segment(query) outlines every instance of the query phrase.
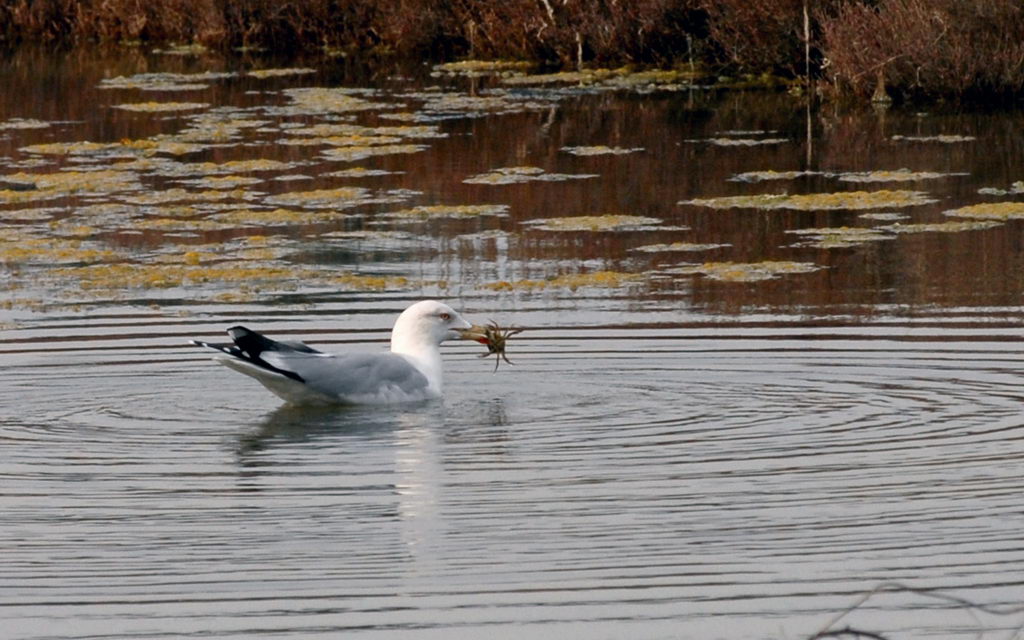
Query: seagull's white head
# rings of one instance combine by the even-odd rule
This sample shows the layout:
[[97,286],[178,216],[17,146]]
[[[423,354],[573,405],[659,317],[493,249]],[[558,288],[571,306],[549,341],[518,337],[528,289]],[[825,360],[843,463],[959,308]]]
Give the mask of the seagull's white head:
[[465,331],[473,326],[459,314],[446,304],[432,300],[425,300],[411,305],[397,319],[392,332],[391,341],[391,350],[395,352],[414,353],[425,347],[435,347],[445,340],[463,338]]

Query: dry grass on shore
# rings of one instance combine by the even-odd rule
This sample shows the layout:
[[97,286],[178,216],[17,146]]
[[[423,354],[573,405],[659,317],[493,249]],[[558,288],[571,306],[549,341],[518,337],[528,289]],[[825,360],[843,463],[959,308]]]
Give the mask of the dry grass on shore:
[[772,73],[795,77],[804,76],[809,58],[811,74],[826,81],[820,85],[833,94],[869,97],[882,86],[897,98],[1017,95],[1024,90],[1024,6],[1014,0],[630,0],[386,0],[6,0],[0,4],[0,46],[40,41],[69,47],[89,43],[196,43],[217,49],[257,47],[287,54],[322,49],[336,55],[415,56],[444,61],[461,57],[528,59],[563,66],[592,65],[702,63],[734,73]]

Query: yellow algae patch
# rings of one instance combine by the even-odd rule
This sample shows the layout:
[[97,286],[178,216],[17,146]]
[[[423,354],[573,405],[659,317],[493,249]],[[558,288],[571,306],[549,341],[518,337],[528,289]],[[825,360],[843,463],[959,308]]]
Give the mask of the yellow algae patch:
[[113,106],[119,109],[136,112],[167,112],[192,110],[209,108],[210,103],[183,102],[151,102],[133,103],[126,103]]
[[574,155],[581,156],[614,155],[621,155],[634,153],[645,150],[642,148],[633,148],[611,147],[603,145],[595,146],[570,146],[562,147],[560,150]]
[[527,75],[504,78],[502,82],[506,84],[517,85],[575,84],[592,84],[611,77],[617,74],[621,75],[625,71],[616,71],[605,69],[594,69],[590,70],[567,71],[545,74]]
[[357,146],[339,147],[325,150],[320,154],[324,159],[335,161],[357,161],[376,156],[417,153],[425,150],[429,147],[424,145],[408,144],[401,145],[391,144],[392,145],[369,146]]
[[444,138],[449,136],[443,132],[435,125],[414,125],[369,127],[347,123],[323,123],[302,127],[291,128],[286,131],[291,135],[296,136],[329,137],[336,136],[392,136],[402,138]]
[[813,210],[847,210],[915,206],[938,202],[924,192],[899,190],[859,191],[794,195],[784,194],[767,194],[744,196],[732,196],[682,201],[678,203],[702,206],[718,209],[735,208]]
[[255,210],[245,209],[215,214],[208,219],[231,225],[260,226],[281,226],[307,224],[330,221],[347,215],[338,212],[322,211],[301,211],[280,208],[273,210]]
[[915,233],[930,232],[955,233],[967,231],[984,230],[1000,226],[1004,223],[1000,221],[990,220],[976,220],[978,221],[962,222],[927,223],[913,224],[903,224],[897,223],[879,228],[896,233]]
[[353,91],[342,88],[287,88],[283,93],[291,99],[294,107],[312,114],[358,112],[379,109],[385,106],[353,95]]
[[588,273],[566,274],[543,280],[533,280],[501,281],[484,284],[484,288],[497,291],[534,290],[541,290],[549,288],[566,288],[572,290],[589,287],[612,288],[619,288],[645,280],[645,274],[639,274],[610,271],[598,271]]
[[22,184],[34,184],[37,191],[14,192],[28,194],[40,192],[48,192],[60,194],[83,193],[108,193],[120,191],[138,190],[142,188],[138,176],[132,172],[113,170],[100,170],[96,171],[63,171],[37,174],[21,173],[6,175],[3,179]]
[[19,149],[21,152],[54,155],[72,155],[92,153],[110,148],[110,144],[87,141],[82,141],[78,142],[67,142],[45,143],[26,146]]
[[637,247],[630,251],[649,253],[670,252],[695,252],[711,250],[733,246],[729,244],[703,243],[675,242],[673,243],[648,245]]
[[451,74],[476,75],[489,74],[512,71],[525,71],[533,67],[533,63],[526,61],[500,60],[476,60],[472,59],[435,65],[433,71]]
[[509,205],[425,205],[386,214],[387,217],[432,218],[464,218],[484,216],[508,216]]
[[775,279],[782,275],[809,273],[824,268],[812,263],[781,261],[766,261],[756,263],[710,262],[699,265],[692,265],[684,266],[673,272],[684,274],[702,274],[709,278],[716,280],[734,282],[749,282]]
[[12,118],[5,121],[0,121],[0,130],[23,129],[36,129],[47,128],[51,126],[50,123],[44,121],[33,119]]
[[624,231],[649,229],[653,225],[661,224],[661,219],[649,217],[628,215],[610,214],[609,215],[581,216],[528,220],[523,223],[539,229],[551,231]]
[[[64,208],[52,207],[45,207],[43,208],[14,209],[0,210],[0,220],[5,221],[34,221],[47,220],[56,215],[64,212]],[[3,200],[5,191],[0,190],[0,204]]]
[[703,142],[717,146],[730,147],[737,146],[746,147],[764,145],[774,145],[789,142],[788,138],[741,138],[717,137],[704,139],[688,140],[688,142]]
[[132,228],[136,230],[147,230],[167,232],[188,231],[188,232],[203,231],[211,231],[231,228],[230,225],[219,223],[215,221],[204,219],[182,219],[160,218],[148,218],[132,222]]
[[938,179],[956,175],[968,175],[961,173],[915,172],[908,169],[901,169],[892,171],[849,172],[838,174],[839,181],[863,183],[882,182],[916,181]]
[[795,246],[820,248],[824,249],[853,247],[869,242],[893,239],[894,236],[878,229],[858,227],[827,227],[825,228],[809,228],[793,230],[787,230],[785,233],[808,237],[806,239]]
[[395,136],[344,135],[346,136],[307,137],[277,139],[276,143],[293,146],[308,146],[327,145],[343,147],[364,147],[374,145],[395,145],[402,142],[402,138]]
[[196,43],[188,44],[176,44],[172,45],[167,49],[154,49],[152,53],[157,54],[185,56],[200,55],[208,52],[209,50],[206,46]]
[[410,284],[407,278],[399,276],[379,276],[347,273],[326,278],[327,283],[349,290],[368,290],[377,291],[391,289],[407,288]]
[[894,135],[890,138],[895,141],[922,142],[934,142],[950,144],[957,143],[975,141],[976,137],[967,135],[945,134],[940,135],[928,136],[914,136]]
[[160,204],[170,202],[201,202],[218,201],[228,199],[248,199],[254,195],[249,192],[242,190],[207,190],[196,192],[177,188],[160,191],[154,191],[137,195],[120,197],[120,200],[128,203],[141,205]]
[[1024,202],[999,202],[997,203],[983,203],[945,211],[944,215],[952,217],[988,220],[1004,220],[1024,218]]
[[820,175],[820,172],[812,171],[802,171],[798,170],[790,171],[780,171],[767,170],[763,171],[755,171],[736,174],[729,179],[733,181],[755,183],[763,181],[782,180],[793,180],[801,177],[815,175]]
[[123,257],[111,250],[85,246],[79,239],[37,238],[24,237],[14,242],[0,242],[0,262],[7,265],[18,264],[39,264],[46,265],[76,263],[97,263],[114,261]]
[[320,174],[326,177],[351,178],[358,178],[391,175],[405,173],[393,171],[376,169],[370,169],[363,167],[353,167],[353,168]]
[[370,190],[359,187],[342,187],[342,188],[292,192],[267,197],[265,201],[269,204],[291,206],[318,207],[351,207],[366,203],[370,198]]
[[201,188],[217,190],[229,189],[233,189],[262,182],[264,181],[259,178],[231,175],[226,176],[212,176],[201,178],[179,181],[182,183]]
[[299,75],[311,74],[317,71],[311,68],[272,68],[266,69],[251,70],[246,73],[247,76],[263,79],[275,77]]
[[479,184],[494,185],[517,184],[535,181],[562,181],[574,179],[583,179],[600,177],[596,174],[570,174],[546,173],[544,169],[530,166],[520,166],[498,168],[485,173],[478,174],[462,181],[467,184]]

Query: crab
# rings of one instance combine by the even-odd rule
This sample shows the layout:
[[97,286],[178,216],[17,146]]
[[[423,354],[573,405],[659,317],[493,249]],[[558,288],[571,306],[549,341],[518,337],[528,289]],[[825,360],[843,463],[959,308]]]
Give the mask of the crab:
[[486,326],[475,325],[466,332],[469,338],[487,346],[488,352],[480,355],[479,357],[488,357],[495,354],[495,366],[494,371],[496,372],[502,360],[510,365],[514,364],[506,357],[506,343],[510,337],[524,331],[520,328],[512,328],[504,329],[494,321],[490,321]]

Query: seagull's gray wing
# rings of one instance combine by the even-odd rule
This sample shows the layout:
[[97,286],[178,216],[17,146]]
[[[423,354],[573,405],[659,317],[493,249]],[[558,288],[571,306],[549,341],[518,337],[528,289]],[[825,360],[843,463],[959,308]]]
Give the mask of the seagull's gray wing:
[[262,353],[262,358],[275,369],[293,374],[312,390],[325,395],[341,398],[399,392],[403,394],[412,395],[425,390],[428,385],[428,379],[403,356],[391,353],[338,355],[286,350]]

